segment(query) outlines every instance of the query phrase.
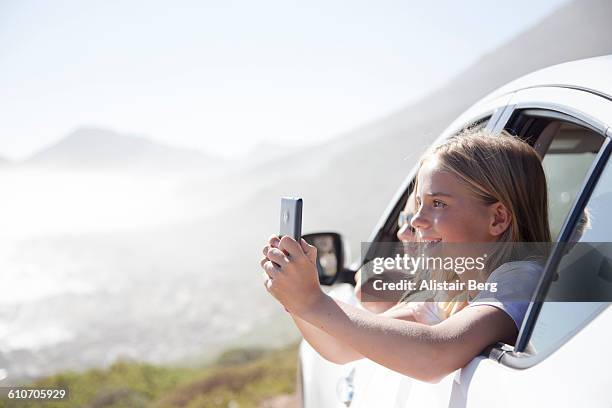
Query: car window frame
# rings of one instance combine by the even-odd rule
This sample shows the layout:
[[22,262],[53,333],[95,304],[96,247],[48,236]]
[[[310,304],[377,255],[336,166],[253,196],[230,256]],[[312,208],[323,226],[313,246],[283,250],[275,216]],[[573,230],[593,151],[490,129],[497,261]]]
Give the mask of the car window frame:
[[[612,149],[612,130],[605,122],[571,106],[561,104],[550,101],[523,101],[513,104],[513,111],[508,117],[508,124],[515,113],[533,109],[552,113],[550,119],[571,118],[573,123],[595,131],[603,137],[603,143],[593,162],[581,187],[580,192],[566,218],[560,231],[558,240],[553,247],[553,250],[546,263],[543,274],[528,308],[514,347],[499,343],[485,352],[489,357],[508,367],[520,369],[524,369],[537,364],[545,359],[554,351],[531,354],[525,353],[530,338],[538,319],[542,304],[533,299],[541,299],[547,292],[563,254],[563,243],[568,241],[574,228],[590,198],[593,191],[606,165],[611,165],[610,156]],[[610,101],[602,97],[608,103]]]
[[[582,120],[564,113],[540,108],[517,108],[510,117],[504,128],[512,135],[521,130],[514,128],[521,117],[525,117],[565,123],[575,125],[590,131],[599,135],[603,141],[598,152],[603,149],[603,142],[606,138],[605,134],[601,130],[604,125],[600,123],[597,125],[585,122]],[[546,158],[547,153],[542,153],[536,145],[539,143],[542,133],[540,133],[537,139],[530,141],[526,139],[521,135],[522,139],[528,141],[536,150],[541,157],[543,163]],[[559,230],[559,235],[553,236],[553,240],[560,238],[560,234],[564,227],[572,208],[570,208]],[[549,222],[551,215],[550,210],[551,198],[549,194]],[[593,166],[597,159],[597,154],[596,154],[591,165]],[[590,167],[585,176],[585,180],[589,177]],[[578,196],[573,201],[577,200]],[[582,185],[578,187],[584,187]]]
[[[602,146],[595,159],[581,188],[580,193],[573,205],[561,229],[558,241],[554,244],[552,252],[546,264],[543,275],[534,294],[534,299],[542,299],[546,294],[557,270],[559,264],[565,253],[566,246],[563,244],[568,242],[576,225],[580,218],[584,209],[588,203],[603,171],[607,165],[612,166],[612,161],[610,161],[610,155],[612,151],[612,141],[607,131]],[[516,352],[521,353],[525,351],[538,318],[542,303],[541,301],[533,301],[528,308],[524,322],[519,333],[515,347]]]

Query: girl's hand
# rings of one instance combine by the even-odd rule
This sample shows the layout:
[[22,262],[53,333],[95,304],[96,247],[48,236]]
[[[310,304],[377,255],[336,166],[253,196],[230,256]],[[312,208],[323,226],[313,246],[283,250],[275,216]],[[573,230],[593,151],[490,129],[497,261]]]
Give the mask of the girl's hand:
[[293,314],[301,315],[320,300],[325,295],[320,288],[316,264],[317,254],[316,247],[309,245],[302,238],[300,244],[290,237],[285,236],[280,240],[276,237],[271,237],[268,244],[264,249],[265,258],[261,259],[261,265],[268,277],[265,285],[267,290]]

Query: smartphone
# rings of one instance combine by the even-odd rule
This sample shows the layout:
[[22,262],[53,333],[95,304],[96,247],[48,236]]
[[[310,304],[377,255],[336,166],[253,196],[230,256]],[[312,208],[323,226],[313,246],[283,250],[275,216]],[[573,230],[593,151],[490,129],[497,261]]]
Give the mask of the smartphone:
[[280,236],[288,235],[299,242],[301,237],[302,217],[302,204],[303,202],[301,198],[287,197],[282,197],[281,200],[280,223]]

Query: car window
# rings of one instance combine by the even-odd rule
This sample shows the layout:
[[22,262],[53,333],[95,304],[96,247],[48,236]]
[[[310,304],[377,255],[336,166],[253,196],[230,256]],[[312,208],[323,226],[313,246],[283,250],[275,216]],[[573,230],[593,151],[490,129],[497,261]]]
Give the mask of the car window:
[[544,155],[543,165],[547,180],[549,199],[549,214],[551,233],[553,238],[557,237],[568,214],[582,186],[586,176],[595,159],[596,155],[602,144],[603,138],[590,130],[568,123],[555,122],[548,125],[557,129]]
[[513,120],[509,122],[508,130],[531,143],[543,160],[543,167],[546,175],[548,190],[550,227],[552,239],[556,239],[571,208],[602,145],[604,138],[596,132],[587,127],[574,123],[571,117],[565,118],[557,113],[543,110],[527,110],[518,112]]
[[541,311],[535,324],[526,352],[545,355],[553,352],[579,331],[607,307],[612,296],[612,212],[612,162],[608,161],[590,198],[573,229],[570,239],[564,250],[565,255],[561,259],[556,271],[555,277],[543,299]]

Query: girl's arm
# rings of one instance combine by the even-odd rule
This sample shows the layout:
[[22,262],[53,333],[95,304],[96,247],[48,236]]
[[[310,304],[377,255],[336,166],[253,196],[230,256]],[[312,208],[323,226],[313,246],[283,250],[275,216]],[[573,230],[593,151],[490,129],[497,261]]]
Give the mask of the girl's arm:
[[433,382],[464,366],[487,346],[498,341],[512,342],[517,332],[514,322],[506,313],[491,306],[469,307],[434,326],[373,315],[333,299],[322,293],[316,301],[296,313],[303,319],[341,341],[346,343],[361,355],[402,374],[424,381]]
[[297,327],[306,341],[323,357],[330,362],[338,364],[345,364],[365,357],[356,351],[347,344],[330,335],[326,332],[317,328],[306,321],[295,315],[291,315]]
[[[338,364],[343,364],[364,358],[364,356],[344,342],[313,325],[296,315],[290,315],[306,341],[323,357],[329,361]],[[414,321],[413,313],[412,309],[406,308],[399,308],[392,311],[386,312],[377,316],[385,316],[390,315],[394,318],[403,320]]]
[[278,248],[270,248],[267,252],[268,261],[262,264],[270,279],[266,284],[268,291],[287,308],[289,312],[349,346],[359,354],[400,373],[425,381],[435,381],[466,364],[487,346],[498,341],[512,342],[517,333],[516,325],[506,313],[492,306],[469,307],[434,326],[375,315],[335,300],[323,293],[320,288],[316,268],[316,249],[303,241],[301,246],[290,237],[282,237]]
[[[302,336],[322,357],[333,363],[340,364],[344,364],[364,358],[362,354],[356,351],[346,343],[341,341],[322,330],[302,319],[298,315],[290,314]],[[415,321],[412,309],[399,305],[394,306],[380,315],[387,315],[394,318],[412,321]],[[276,236],[272,236],[269,241],[269,246],[265,247],[263,252],[266,256],[270,248],[277,248],[280,240]],[[265,256],[261,261],[262,268],[269,259]]]

